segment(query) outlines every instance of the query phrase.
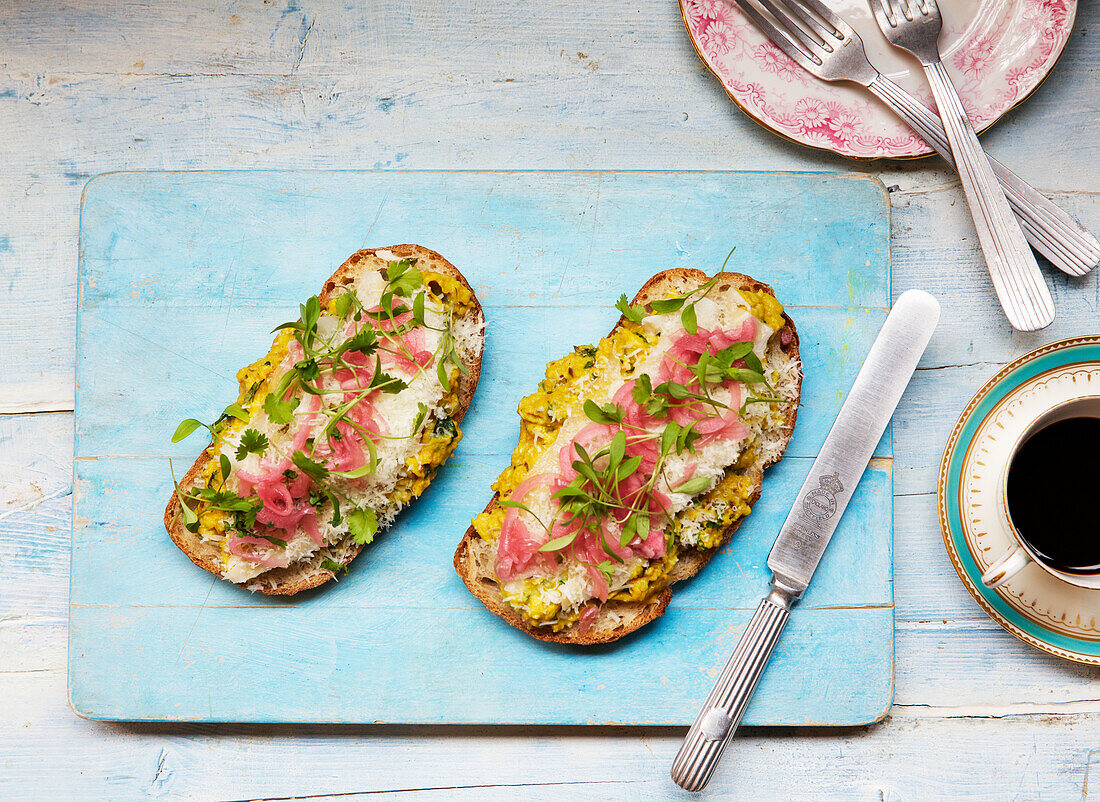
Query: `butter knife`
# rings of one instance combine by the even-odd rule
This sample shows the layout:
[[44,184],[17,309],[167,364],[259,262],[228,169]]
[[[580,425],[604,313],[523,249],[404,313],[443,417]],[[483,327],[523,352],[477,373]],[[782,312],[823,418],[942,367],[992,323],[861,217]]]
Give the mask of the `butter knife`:
[[805,591],[837,525],[931,337],[939,317],[939,304],[931,295],[920,290],[909,290],[899,297],[872,346],[770,552],[767,564],[773,575],[770,594],[762,600],[682,744],[671,769],[672,780],[688,791],[701,791],[709,781],[746,708],[755,687],[787,621],[791,607]]

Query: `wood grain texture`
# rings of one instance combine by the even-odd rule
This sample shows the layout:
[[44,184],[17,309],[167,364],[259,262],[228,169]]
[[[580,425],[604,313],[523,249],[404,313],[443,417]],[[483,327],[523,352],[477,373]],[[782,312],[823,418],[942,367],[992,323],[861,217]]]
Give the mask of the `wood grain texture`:
[[[1048,271],[1060,313],[1052,328],[1031,336],[1009,331],[989,294],[957,179],[938,161],[857,164],[777,140],[732,108],[719,84],[704,72],[682,30],[677,4],[480,2],[367,3],[213,2],[203,9],[151,1],[106,0],[96,4],[0,3],[0,199],[0,294],[0,414],[72,408],[78,215],[81,188],[92,175],[115,169],[333,168],[337,167],[868,170],[892,187],[894,295],[914,285],[935,291],[944,307],[943,325],[895,419],[897,694],[891,717],[882,725],[843,732],[745,730],[722,767],[708,797],[750,799],[1068,799],[1095,796],[1100,724],[1096,670],[1063,663],[1027,648],[989,622],[961,587],[947,561],[934,517],[934,470],[948,430],[969,397],[1000,365],[1036,344],[1098,328],[1097,277],[1072,282]],[[0,682],[0,792],[8,798],[271,798],[420,790],[416,798],[644,799],[677,797],[666,773],[683,731],[436,728],[223,727],[98,724],[77,719],[64,702],[71,478],[72,415],[0,415]],[[1100,222],[1100,170],[1096,158],[1100,3],[1079,3],[1076,29],[1058,66],[1033,98],[982,137],[989,151],[1097,230]]]
[[[98,177],[87,187],[82,213],[77,374],[75,517],[70,602],[70,697],[76,710],[96,719],[452,723],[688,723],[701,688],[719,669],[767,585],[766,553],[882,321],[888,292],[888,204],[882,185],[861,176],[687,172],[122,173]],[[719,266],[735,245],[729,265],[773,286],[800,326],[807,403],[786,460],[769,473],[761,502],[716,564],[676,593],[671,612],[634,638],[584,653],[537,643],[487,615],[451,570],[451,554],[515,443],[517,401],[538,384],[548,360],[604,334],[615,319],[614,298],[665,266]],[[476,288],[488,319],[483,381],[453,463],[335,587],[288,600],[261,598],[199,573],[165,540],[158,511],[172,491],[167,456],[187,465],[199,444],[167,442],[177,419],[212,419],[235,394],[234,370],[265,350],[273,328],[353,249],[412,239],[446,254]],[[746,716],[749,724],[856,724],[880,719],[889,705],[893,688],[890,449],[886,435],[838,530],[833,549],[781,643],[777,664],[793,664],[768,674]],[[518,707],[513,697],[516,681],[527,687],[528,701]],[[254,673],[263,664],[282,679],[276,684]],[[810,674],[793,668],[806,660],[820,667]],[[642,711],[635,702],[639,693],[655,700]],[[648,667],[625,688],[621,678]]]

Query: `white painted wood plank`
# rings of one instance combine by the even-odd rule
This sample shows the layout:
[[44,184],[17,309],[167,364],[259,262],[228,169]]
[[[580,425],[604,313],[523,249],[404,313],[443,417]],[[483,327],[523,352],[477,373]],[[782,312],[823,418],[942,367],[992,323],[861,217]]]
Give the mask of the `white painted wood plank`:
[[[498,798],[640,800],[685,798],[668,780],[668,769],[684,731],[677,728],[454,728],[353,726],[342,727],[126,725],[79,720],[64,704],[64,672],[32,671],[3,677],[9,700],[0,709],[0,731],[7,733],[0,759],[0,783],[11,791],[40,798],[132,797],[246,799],[437,789],[440,797],[480,799],[487,790]],[[839,730],[744,730],[733,743],[709,790],[699,798],[852,800],[913,799],[1068,799],[1085,797],[1090,769],[1097,762],[1100,716],[1079,714],[1072,716],[993,716],[962,719],[892,718],[880,725]]]

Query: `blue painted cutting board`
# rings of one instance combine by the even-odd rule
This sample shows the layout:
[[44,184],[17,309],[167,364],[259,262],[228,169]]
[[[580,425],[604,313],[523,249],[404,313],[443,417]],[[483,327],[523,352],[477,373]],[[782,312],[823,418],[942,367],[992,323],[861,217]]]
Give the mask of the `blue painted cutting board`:
[[[889,295],[888,201],[880,183],[863,176],[694,172],[384,172],[123,173],[100,176],[88,184],[82,207],[77,368],[75,494],[70,617],[69,684],[72,706],[83,716],[108,719],[297,722],[688,724],[767,586],[766,552],[884,317]],[[536,642],[492,616],[468,593],[451,567],[452,552],[517,440],[516,402],[537,385],[547,361],[605,334],[618,319],[612,303],[661,268],[681,266],[716,270],[735,245],[729,267],[771,283],[798,325],[806,374],[798,425],[786,459],[766,476],[762,501],[699,578],[679,586],[666,615],[620,643],[585,650]],[[416,242],[445,254],[470,279],[487,311],[487,344],[481,382],[457,453],[427,493],[334,584],[285,600],[251,594],[195,568],[169,541],[160,519],[171,488],[169,458],[180,475],[203,447],[198,438],[173,446],[169,437],[182,417],[210,420],[236,395],[235,371],[267,350],[272,326],[297,315],[297,307],[356,248]],[[893,698],[893,645],[891,443],[888,433],[853,498],[812,586],[795,612],[744,720],[751,724],[858,724],[880,719]]]

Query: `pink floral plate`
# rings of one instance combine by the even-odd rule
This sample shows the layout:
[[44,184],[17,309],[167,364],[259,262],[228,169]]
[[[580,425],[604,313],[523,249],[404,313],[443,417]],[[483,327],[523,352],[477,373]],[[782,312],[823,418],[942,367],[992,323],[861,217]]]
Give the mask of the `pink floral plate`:
[[[927,155],[934,151],[886,107],[863,88],[850,83],[829,83],[811,76],[772,44],[730,0],[680,0],[683,19],[697,51],[742,111],[773,132],[800,143],[855,158],[903,158]],[[944,62],[978,131],[985,129],[1029,95],[1054,67],[1070,36],[1076,12],[1076,0],[940,0],[944,26],[940,42]],[[862,37],[870,60],[880,71],[935,108],[917,60],[888,44],[876,26],[867,0],[824,0],[834,11],[847,20]]]

